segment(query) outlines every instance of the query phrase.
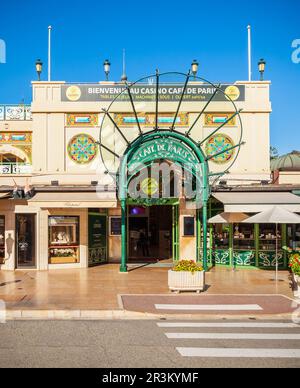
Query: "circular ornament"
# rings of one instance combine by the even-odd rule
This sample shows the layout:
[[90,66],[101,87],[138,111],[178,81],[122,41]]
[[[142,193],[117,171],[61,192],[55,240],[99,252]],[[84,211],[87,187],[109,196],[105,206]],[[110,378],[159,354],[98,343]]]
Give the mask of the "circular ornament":
[[71,160],[78,164],[86,164],[91,163],[96,156],[98,148],[95,140],[90,136],[86,134],[80,134],[73,137],[70,141],[68,145],[68,154]]

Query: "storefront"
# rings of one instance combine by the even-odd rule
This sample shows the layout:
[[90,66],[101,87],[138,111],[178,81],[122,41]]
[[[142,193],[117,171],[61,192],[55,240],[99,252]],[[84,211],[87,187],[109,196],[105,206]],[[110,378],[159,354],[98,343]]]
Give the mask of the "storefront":
[[[62,82],[34,82],[32,106],[0,106],[0,157],[2,193],[0,197],[0,270],[29,269],[45,270],[52,269],[85,268],[106,263],[121,263],[121,270],[126,271],[128,263],[186,259],[202,261],[206,264],[251,267],[272,267],[274,259],[274,228],[262,225],[245,225],[238,219],[228,223],[207,225],[207,220],[223,212],[234,213],[255,214],[273,201],[269,199],[259,206],[259,202],[228,203],[221,198],[209,200],[216,190],[226,189],[247,186],[260,186],[270,180],[270,82],[239,82],[217,86],[200,79],[193,79],[187,74],[168,74],[145,78],[141,83],[127,85],[123,83],[69,84]],[[278,237],[282,245],[300,245],[299,228],[293,225],[283,225]],[[31,196],[12,197],[16,185],[22,190],[29,185],[33,190]],[[163,164],[174,168],[169,177],[155,174]],[[176,183],[177,169],[182,167],[191,177],[191,181],[185,176]],[[193,194],[177,192],[178,187],[187,187],[187,181]],[[286,266],[286,255],[280,251],[282,266]],[[289,205],[289,199],[285,198],[280,203]],[[295,203],[294,211],[298,213],[299,203]],[[294,186],[290,191],[300,189]],[[148,176],[149,170],[155,173]]]
[[117,210],[117,200],[101,200],[95,191],[76,193],[62,191],[50,192],[48,187],[46,192],[37,192],[30,200],[17,200],[11,197],[0,201],[0,268],[4,270],[26,270],[35,269],[40,270],[78,268],[86,268],[90,266],[100,265],[108,262],[109,256],[109,246],[108,225],[109,215]]
[[[287,192],[275,192],[267,191],[265,192],[247,192],[215,193],[211,202],[210,210],[210,214],[219,213],[219,214],[209,219],[209,243],[210,249],[209,262],[211,266],[215,265],[219,266],[240,267],[270,269],[275,267],[278,260],[279,269],[286,269],[288,266],[288,256],[283,247],[299,247],[299,226],[282,224],[276,227],[276,224],[249,224],[245,222],[253,215],[275,206],[279,206],[295,213],[300,213],[300,201],[298,197],[291,193]],[[223,208],[224,213],[220,213],[220,207]]]

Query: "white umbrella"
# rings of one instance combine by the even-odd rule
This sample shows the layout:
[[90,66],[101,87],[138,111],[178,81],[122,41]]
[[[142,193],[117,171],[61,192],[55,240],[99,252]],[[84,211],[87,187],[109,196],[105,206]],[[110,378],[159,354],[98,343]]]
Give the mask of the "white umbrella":
[[246,214],[242,213],[230,213],[224,212],[226,213],[222,213],[208,220],[208,223],[211,224],[226,224],[239,223],[249,218],[250,217]]
[[261,224],[276,224],[276,282],[278,279],[278,224],[300,224],[300,216],[296,214],[291,212],[286,209],[279,206],[276,206],[272,208],[256,215],[247,219],[242,223]]

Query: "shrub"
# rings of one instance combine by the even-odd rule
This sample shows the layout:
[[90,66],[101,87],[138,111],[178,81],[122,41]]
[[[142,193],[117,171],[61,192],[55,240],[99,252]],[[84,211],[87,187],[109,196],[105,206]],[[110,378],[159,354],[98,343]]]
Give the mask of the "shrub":
[[295,253],[290,256],[290,260],[289,265],[291,269],[294,274],[300,276],[300,253]]
[[173,271],[178,272],[190,272],[192,273],[199,272],[203,271],[203,267],[199,264],[194,261],[190,260],[181,260],[183,261],[179,261],[177,265],[173,268]]

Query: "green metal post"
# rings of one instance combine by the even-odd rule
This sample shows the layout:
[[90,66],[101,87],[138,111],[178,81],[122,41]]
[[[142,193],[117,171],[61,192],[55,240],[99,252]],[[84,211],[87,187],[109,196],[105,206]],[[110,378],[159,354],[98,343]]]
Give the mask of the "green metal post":
[[213,226],[211,223],[209,227],[210,243],[209,259],[209,263],[212,268],[213,264]]
[[259,268],[259,250],[260,244],[259,237],[260,229],[259,224],[255,224],[254,227],[255,241],[255,245],[256,263],[256,267]]
[[230,266],[235,269],[236,267],[236,262],[234,256],[234,243],[233,245],[234,229],[233,231],[234,227],[233,224],[230,224],[229,227],[229,252]]
[[176,258],[178,262],[180,258],[180,252],[179,237],[180,239],[179,232],[179,205],[177,205],[175,209],[176,209],[176,217],[175,221],[176,235]]
[[176,261],[176,247],[175,243],[176,239],[175,232],[176,234],[175,221],[175,206],[172,206],[172,252],[173,262]]
[[196,222],[197,228],[196,226],[197,233],[197,237],[196,235],[197,241],[197,262],[200,262],[201,260],[201,222],[200,215],[200,211],[198,208],[196,215]]
[[122,199],[121,202],[122,219],[121,230],[122,235],[121,238],[122,239],[121,246],[121,254],[122,252],[121,263],[120,272],[122,273],[126,273],[128,272],[127,263],[127,207],[126,200]]
[[207,201],[206,199],[203,203],[203,267],[206,272],[208,270],[207,255],[208,251],[207,253],[207,220],[208,212],[207,205]]

